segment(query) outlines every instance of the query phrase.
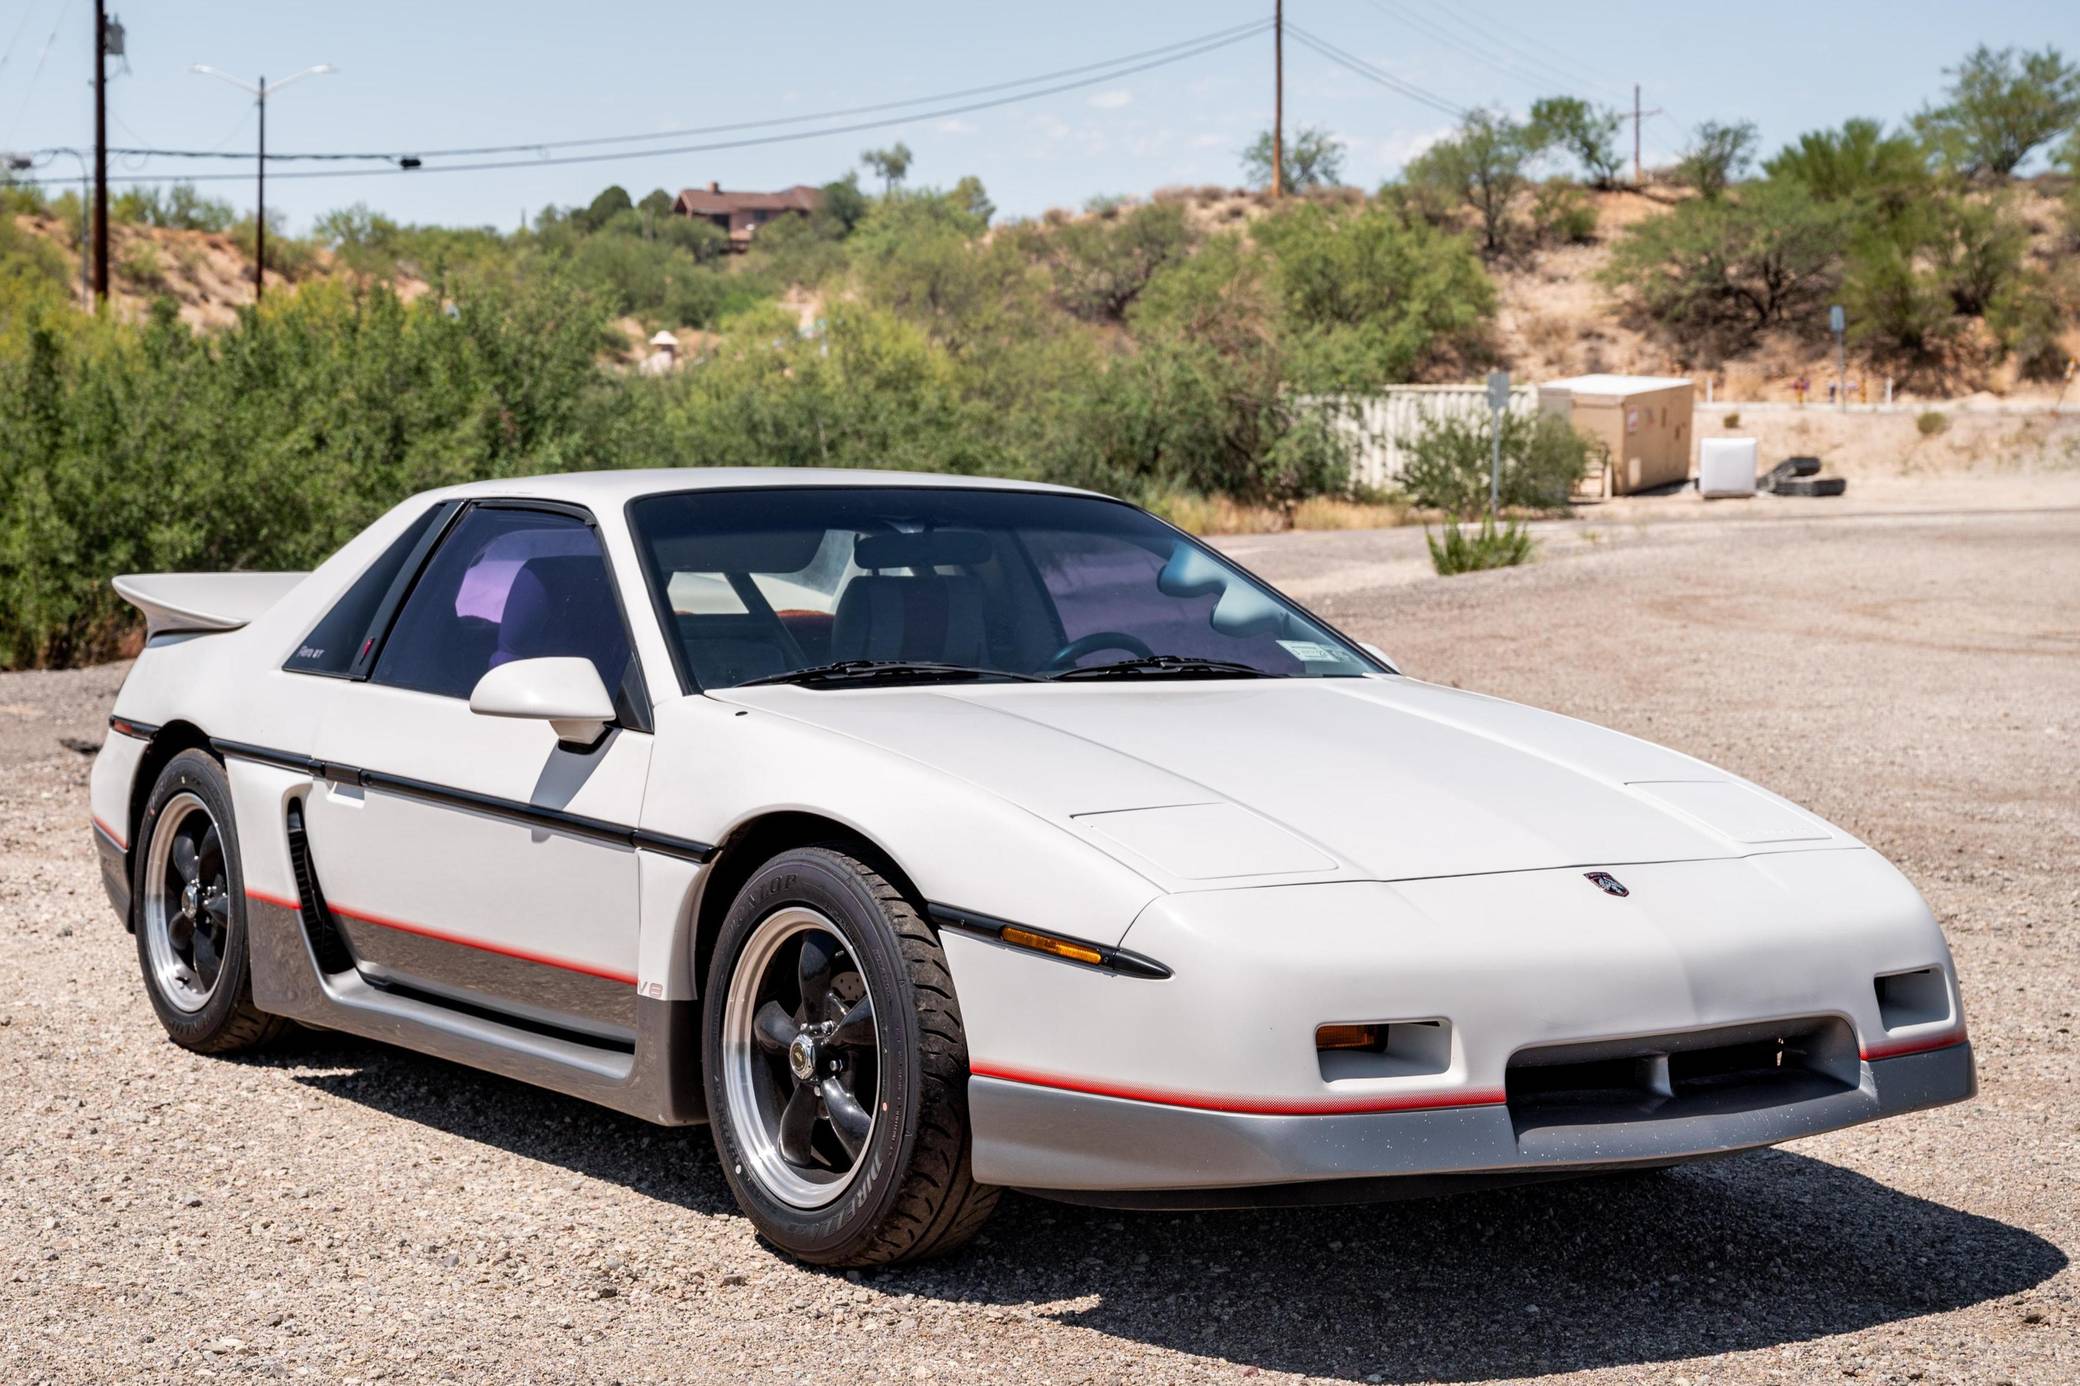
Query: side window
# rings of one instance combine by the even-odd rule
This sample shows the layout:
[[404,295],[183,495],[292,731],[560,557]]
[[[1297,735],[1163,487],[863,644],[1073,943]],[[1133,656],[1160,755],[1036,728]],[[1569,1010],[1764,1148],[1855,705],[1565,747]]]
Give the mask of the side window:
[[513,660],[555,656],[589,658],[610,693],[622,688],[632,656],[598,537],[585,522],[561,514],[482,506],[465,515],[441,545],[407,599],[376,661],[374,683],[465,699],[488,670]]
[[404,532],[362,573],[298,646],[282,667],[287,671],[340,676],[347,675],[386,595],[434,522],[447,507],[431,506],[408,526]]

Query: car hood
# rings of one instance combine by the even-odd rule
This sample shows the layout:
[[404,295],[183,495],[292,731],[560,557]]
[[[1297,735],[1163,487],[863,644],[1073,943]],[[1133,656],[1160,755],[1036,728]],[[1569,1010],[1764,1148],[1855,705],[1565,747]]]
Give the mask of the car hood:
[[787,686],[721,691],[713,696],[820,727],[932,766],[1056,821],[1173,889],[1328,876],[1384,880],[1731,857],[1762,851],[1853,845],[1853,840],[1804,811],[1695,759],[1591,724],[1484,696],[1402,677],[821,690]]

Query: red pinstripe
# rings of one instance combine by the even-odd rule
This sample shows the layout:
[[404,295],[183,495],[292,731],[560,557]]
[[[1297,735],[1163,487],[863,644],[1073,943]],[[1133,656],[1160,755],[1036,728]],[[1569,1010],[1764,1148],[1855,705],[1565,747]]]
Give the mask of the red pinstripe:
[[1862,1046],[1859,1054],[1864,1061],[1874,1061],[1930,1052],[1957,1046],[1966,1042],[1967,1036],[1963,1028],[1959,1027],[1933,1036]]
[[971,1061],[971,1075],[1060,1090],[1197,1110],[1260,1115],[1317,1115],[1395,1112],[1502,1105],[1506,1099],[1502,1092],[1474,1090],[1350,1098],[1253,1098],[1179,1092],[1103,1082]]
[[92,823],[104,833],[120,850],[127,851],[127,842],[113,827],[97,816],[91,816]]
[[[420,924],[381,916],[328,901],[328,908],[335,914],[373,925],[486,952],[633,986],[638,981],[634,975],[560,957],[497,944],[452,933]],[[248,897],[294,910],[297,905],[248,888]]]

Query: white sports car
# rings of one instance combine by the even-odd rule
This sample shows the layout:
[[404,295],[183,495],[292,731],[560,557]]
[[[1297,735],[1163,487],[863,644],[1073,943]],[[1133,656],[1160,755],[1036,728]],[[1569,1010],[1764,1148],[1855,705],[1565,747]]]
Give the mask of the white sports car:
[[711,1122],[724,1176],[760,1233],[806,1261],[859,1266],[944,1251],[976,1231],[1002,1186],[1129,1208],[1355,1200],[1486,1182],[1670,1165],[1970,1097],[1975,1073],[1946,942],[1917,892],[1878,854],[1785,800],[1686,756],[1563,717],[1406,677],[1212,550],[1127,503],[1042,485],[861,472],[666,470],[480,482],[402,503],[312,573],[120,577],[150,628],[92,772],[92,810],[109,896],[135,936],[148,997],[175,1041],[208,1053],[260,1044],[290,1020],[405,1045],[667,1123]]

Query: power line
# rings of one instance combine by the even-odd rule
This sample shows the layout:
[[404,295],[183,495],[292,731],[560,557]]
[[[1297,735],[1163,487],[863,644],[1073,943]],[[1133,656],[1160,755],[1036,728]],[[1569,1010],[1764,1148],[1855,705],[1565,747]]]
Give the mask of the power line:
[[[1124,68],[1113,67],[1097,75],[1011,95],[910,114],[794,132],[670,147],[527,159],[436,165],[415,169],[400,167],[302,171],[274,175],[281,179],[325,179],[429,174],[590,164],[773,145],[890,127],[1002,107],[1090,86],[1184,61],[1231,46],[1268,29],[1269,20],[1255,22],[1220,39]],[[179,182],[247,181],[248,173],[198,174]],[[169,181],[167,175],[141,174],[110,180],[127,184]],[[542,145],[528,145],[521,148],[536,149]]]
[[[408,154],[420,158],[469,157],[652,142],[679,137],[724,134],[857,116],[921,105],[934,105],[1104,71],[1096,82],[1127,74],[1111,69],[1164,55],[1195,56],[1179,50],[1209,51],[1201,45],[1219,45],[1262,33],[1271,22],[1262,19],[1094,63],[930,95],[757,120],[638,133],[496,145],[372,152],[269,152],[268,161],[393,161]],[[252,158],[251,153],[185,149],[124,148],[111,153],[186,158]]]
[[1407,82],[1287,21],[1285,28],[1294,38],[1320,55],[1362,77],[1419,103],[1457,119],[1466,118],[1468,110],[1422,88]]
[[1402,24],[1431,39],[1452,47],[1500,73],[1528,87],[1548,92],[1553,85],[1551,79],[1531,75],[1493,52],[1456,36],[1430,20],[1397,8],[1391,10],[1379,0],[1368,0],[1372,7],[1384,17]]
[[1529,48],[1514,43],[1503,33],[1501,24],[1491,19],[1484,25],[1477,24],[1460,11],[1463,5],[1459,8],[1446,6],[1438,12],[1452,23],[1507,52],[1515,54],[1534,67],[1551,74],[1566,86],[1599,88],[1606,94],[1620,90],[1618,86],[1589,72],[1587,68],[1550,45],[1538,45],[1562,62],[1550,61]]
[[44,69],[51,50],[64,23],[74,7],[74,0],[66,0],[59,10],[50,33],[39,52],[37,64],[26,84],[22,101],[9,125],[10,130],[19,124],[30,103],[36,85]]

